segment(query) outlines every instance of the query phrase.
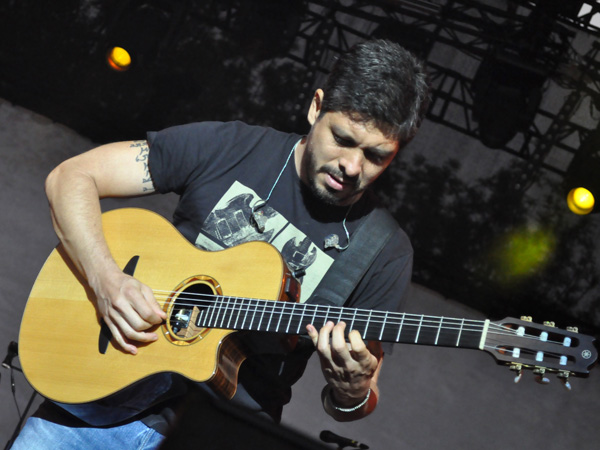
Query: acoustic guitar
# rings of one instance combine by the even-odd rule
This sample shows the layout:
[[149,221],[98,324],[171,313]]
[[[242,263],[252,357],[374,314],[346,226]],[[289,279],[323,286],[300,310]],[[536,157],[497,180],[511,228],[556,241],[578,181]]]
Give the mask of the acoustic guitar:
[[549,323],[542,325],[527,320],[509,318],[499,321],[464,319],[298,303],[299,286],[278,251],[266,242],[249,242],[223,251],[207,252],[194,247],[163,217],[142,209],[126,208],[103,213],[103,230],[112,255],[124,270],[152,288],[168,319],[154,329],[160,338],[152,343],[139,346],[137,355],[133,356],[122,351],[111,339],[110,332],[96,312],[93,292],[74,266],[60,244],[51,254],[36,279],[24,312],[19,337],[19,355],[24,374],[33,387],[44,396],[73,410],[80,404],[99,403],[156,376],[175,373],[195,382],[208,382],[214,390],[229,398],[235,394],[238,370],[245,357],[233,338],[239,330],[297,335],[306,334],[305,326],[312,323],[318,328],[328,321],[346,321],[348,330],[358,330],[364,339],[398,343],[476,349],[488,352],[500,363],[510,365],[513,370],[531,369],[541,376],[553,371],[566,382],[571,375],[586,376],[598,357],[593,337],[580,334],[573,328],[562,330]]

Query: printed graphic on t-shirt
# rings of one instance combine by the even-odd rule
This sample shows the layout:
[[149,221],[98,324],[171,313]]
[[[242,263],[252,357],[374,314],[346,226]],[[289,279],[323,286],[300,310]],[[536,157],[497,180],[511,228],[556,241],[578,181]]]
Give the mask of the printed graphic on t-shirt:
[[213,251],[222,250],[249,241],[266,241],[278,249],[289,266],[294,271],[301,268],[307,273],[302,277],[301,302],[305,302],[310,296],[321,280],[333,262],[333,259],[321,250],[281,214],[267,204],[259,208],[266,220],[264,232],[260,233],[251,221],[252,207],[264,202],[253,190],[236,181],[218,202],[206,219],[203,226],[203,232],[199,234],[195,242],[196,246],[205,250]]

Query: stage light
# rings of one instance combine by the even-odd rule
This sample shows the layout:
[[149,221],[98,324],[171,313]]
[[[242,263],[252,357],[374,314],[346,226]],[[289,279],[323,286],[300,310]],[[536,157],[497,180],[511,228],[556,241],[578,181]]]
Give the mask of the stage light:
[[111,68],[117,71],[123,71],[128,70],[130,66],[132,61],[130,55],[128,51],[121,47],[117,46],[108,51],[107,58],[107,62]]
[[504,147],[518,132],[527,130],[534,118],[542,98],[544,90],[543,86],[547,78],[546,69],[532,61],[528,61],[516,54],[505,51],[497,51],[484,57],[474,78],[473,83],[474,98],[473,107],[473,117],[479,124],[479,138],[488,147],[496,149]]
[[108,22],[106,33],[105,47],[107,51],[107,62],[113,70],[122,72],[128,69],[132,72],[154,66],[161,57],[161,50],[170,48],[169,29],[173,14],[174,2],[163,1],[159,2],[150,2],[143,0],[132,0],[124,3],[123,7],[115,8],[115,12]]
[[594,208],[595,201],[594,196],[589,190],[583,187],[579,187],[570,190],[567,197],[567,204],[570,210],[574,213],[580,215],[585,215],[590,213]]
[[539,226],[526,226],[514,230],[508,234],[500,238],[496,245],[493,252],[496,272],[506,283],[517,282],[527,277],[540,272],[552,258],[556,245],[556,238],[553,233]]
[[600,127],[594,130],[583,140],[581,145],[571,162],[565,174],[564,189],[567,199],[567,205],[572,212],[579,215],[586,215],[592,213],[600,213],[600,208],[595,207],[595,198],[599,198],[600,194]]

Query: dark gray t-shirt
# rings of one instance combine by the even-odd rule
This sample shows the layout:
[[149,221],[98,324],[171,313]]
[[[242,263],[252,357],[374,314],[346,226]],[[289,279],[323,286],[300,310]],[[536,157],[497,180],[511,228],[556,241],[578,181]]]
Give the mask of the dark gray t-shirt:
[[[268,242],[277,248],[292,270],[303,268],[306,274],[301,278],[301,302],[315,302],[311,295],[340,252],[334,248],[324,249],[323,242],[326,236],[337,233],[343,246],[347,243],[342,223],[346,215],[351,244],[353,231],[376,205],[376,199],[368,192],[351,209],[324,205],[312,195],[300,180],[296,172],[292,150],[301,137],[263,127],[250,126],[239,122],[203,122],[174,127],[158,132],[148,132],[150,173],[156,190],[161,193],[174,192],[181,196],[173,218],[174,224],[189,241],[206,250],[221,250],[247,241],[260,240]],[[282,406],[290,400],[292,385],[302,373],[311,350],[301,344],[296,352],[284,354],[276,352],[260,337],[248,340],[255,355],[242,364],[237,397],[251,409],[265,411],[278,421]],[[345,305],[351,307],[397,312],[409,284],[412,265],[412,247],[400,227],[360,281]],[[250,219],[252,207],[268,199],[267,203],[259,209],[267,219],[264,231],[260,233]]]

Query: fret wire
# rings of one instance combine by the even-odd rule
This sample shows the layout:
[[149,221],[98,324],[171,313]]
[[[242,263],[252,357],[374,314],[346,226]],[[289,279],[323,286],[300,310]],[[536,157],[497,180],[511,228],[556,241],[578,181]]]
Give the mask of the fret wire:
[[253,319],[251,325],[255,330],[260,330],[261,315],[261,311],[265,311],[261,302],[257,300],[255,304],[255,314],[253,315]]
[[317,311],[318,311],[320,307],[319,305],[315,305],[315,309],[313,313],[313,317],[312,321],[313,325],[315,323],[315,319],[317,316]]
[[346,308],[340,308],[341,310],[340,319],[338,320],[343,321],[347,324],[348,333],[353,330],[352,329],[352,322],[351,324],[352,316],[352,312]]
[[273,316],[275,310],[276,302],[269,302],[264,304],[266,305],[264,306],[268,306],[272,303],[271,311],[268,322],[267,321],[266,331],[269,331]]
[[227,321],[227,328],[230,329],[230,323],[232,322],[233,318],[237,311],[236,308],[236,302],[235,298],[229,297],[228,298],[228,305],[226,309]]
[[386,325],[388,314],[387,310],[385,314],[385,315],[379,336],[379,340],[381,341],[383,336],[384,330]]
[[292,319],[294,316],[295,311],[296,307],[296,302],[292,303],[292,310],[290,313],[290,319],[289,317],[288,322],[285,333],[289,333],[289,329],[292,321]]
[[211,327],[215,328],[218,322],[219,316],[221,309],[222,305],[221,304],[221,298],[219,298],[215,303],[215,310],[213,315],[211,318]]
[[323,326],[324,326],[329,318],[329,314],[331,307],[331,305],[328,305],[327,308],[327,310],[325,314],[323,322]]
[[422,315],[421,314],[421,319],[419,323],[418,329],[416,334],[415,341],[413,342],[417,343],[421,329],[422,324],[424,316]]
[[237,325],[241,314],[243,313],[243,303],[241,299],[237,297],[233,298],[233,299],[235,307],[235,311],[236,312],[232,311],[232,315],[236,314],[235,315],[235,320],[233,324],[233,329],[238,329]]
[[211,327],[215,328],[214,327],[217,322],[217,318],[219,317],[219,311],[221,307],[221,305],[220,307],[221,297],[218,297],[214,304],[214,308],[212,313],[210,316],[210,320],[209,322]]
[[223,328],[223,323],[227,316],[227,312],[229,308],[229,302],[225,302],[225,309],[222,315],[221,320],[221,328]]
[[445,317],[441,317],[441,320],[440,320],[436,336],[434,345],[438,345],[439,336],[441,331],[442,326],[444,318]]
[[350,330],[353,330],[354,328],[354,322],[355,324],[357,310],[355,308],[353,312],[352,321],[350,326]]
[[223,300],[219,300],[219,312],[218,310],[217,315],[215,318],[215,327],[218,328],[220,327],[216,325],[220,320],[220,326],[223,327],[223,307],[224,305],[226,309],[227,308],[227,304],[226,306],[224,299]]
[[366,339],[366,336],[369,325],[371,318],[372,312],[373,311],[369,310],[369,314],[367,320],[364,330],[363,335],[363,339]]
[[[281,314],[284,314],[282,309],[281,313],[279,311],[284,302],[272,301],[273,302],[270,302],[274,304],[272,313],[272,317],[274,314],[275,318],[279,318],[279,321],[275,320],[270,320],[270,322],[277,323],[275,326],[275,331],[278,331],[279,322],[281,318]],[[269,330],[271,329],[269,324]]]
[[460,339],[462,334],[464,322],[465,319],[463,318],[461,321],[460,327],[456,343],[456,345],[454,346],[458,347],[460,342]]
[[240,300],[241,302],[241,306],[237,312],[236,317],[236,319],[233,326],[235,328],[233,329],[238,329],[237,325],[240,317],[243,312],[243,307],[244,305],[242,300],[238,298],[235,298],[234,301],[237,306],[237,301]]
[[258,309],[258,301],[259,300],[255,301],[254,308],[252,316],[250,323],[249,330],[252,330],[252,325],[253,327],[254,322]]
[[223,310],[224,306],[226,309],[226,305],[224,297],[219,298],[219,305],[217,313],[215,317],[215,327],[219,328],[216,324],[223,321]]
[[405,317],[405,314],[402,314],[402,316],[396,339],[397,343],[398,342],[400,341],[400,337],[404,321]]
[[300,328],[302,324],[302,322],[306,308],[305,306],[302,310],[301,316],[298,324],[297,333],[298,335],[300,332]]
[[244,318],[241,325],[241,329],[245,329],[245,324],[248,317],[248,314],[250,310],[251,301],[249,301],[247,302],[246,313],[244,314]]
[[214,310],[216,299],[214,303],[213,301],[212,304],[208,306],[208,310],[206,323],[206,327],[210,327],[210,317],[211,319],[213,312],[214,314]]
[[267,325],[270,321],[266,318],[270,315],[268,311],[270,307],[272,312],[272,307],[270,303],[270,302],[265,301],[261,301],[263,309],[259,323],[259,327],[258,330],[261,331],[268,331],[268,330],[263,323],[264,320],[267,320]]
[[285,306],[286,306],[286,302],[275,302],[276,306],[280,303],[281,303],[282,307],[281,308],[281,312],[279,315],[279,319],[276,326],[276,332],[279,332],[279,329],[284,312]]
[[232,302],[231,301],[231,297],[228,297],[229,301],[226,301],[225,304],[225,309],[224,314],[221,320],[221,324],[223,327],[223,323],[225,319],[229,319],[227,321],[228,325],[224,328],[229,328],[229,326],[228,326],[231,320],[231,317],[229,313],[228,312],[230,308]]
[[266,302],[263,301],[262,308],[262,310],[257,328],[258,332],[262,330],[262,323],[266,312],[267,306],[268,306]]
[[218,323],[221,312],[222,311],[223,303],[220,298],[218,301],[218,304],[215,316],[214,317],[213,327],[217,327],[217,323]]

